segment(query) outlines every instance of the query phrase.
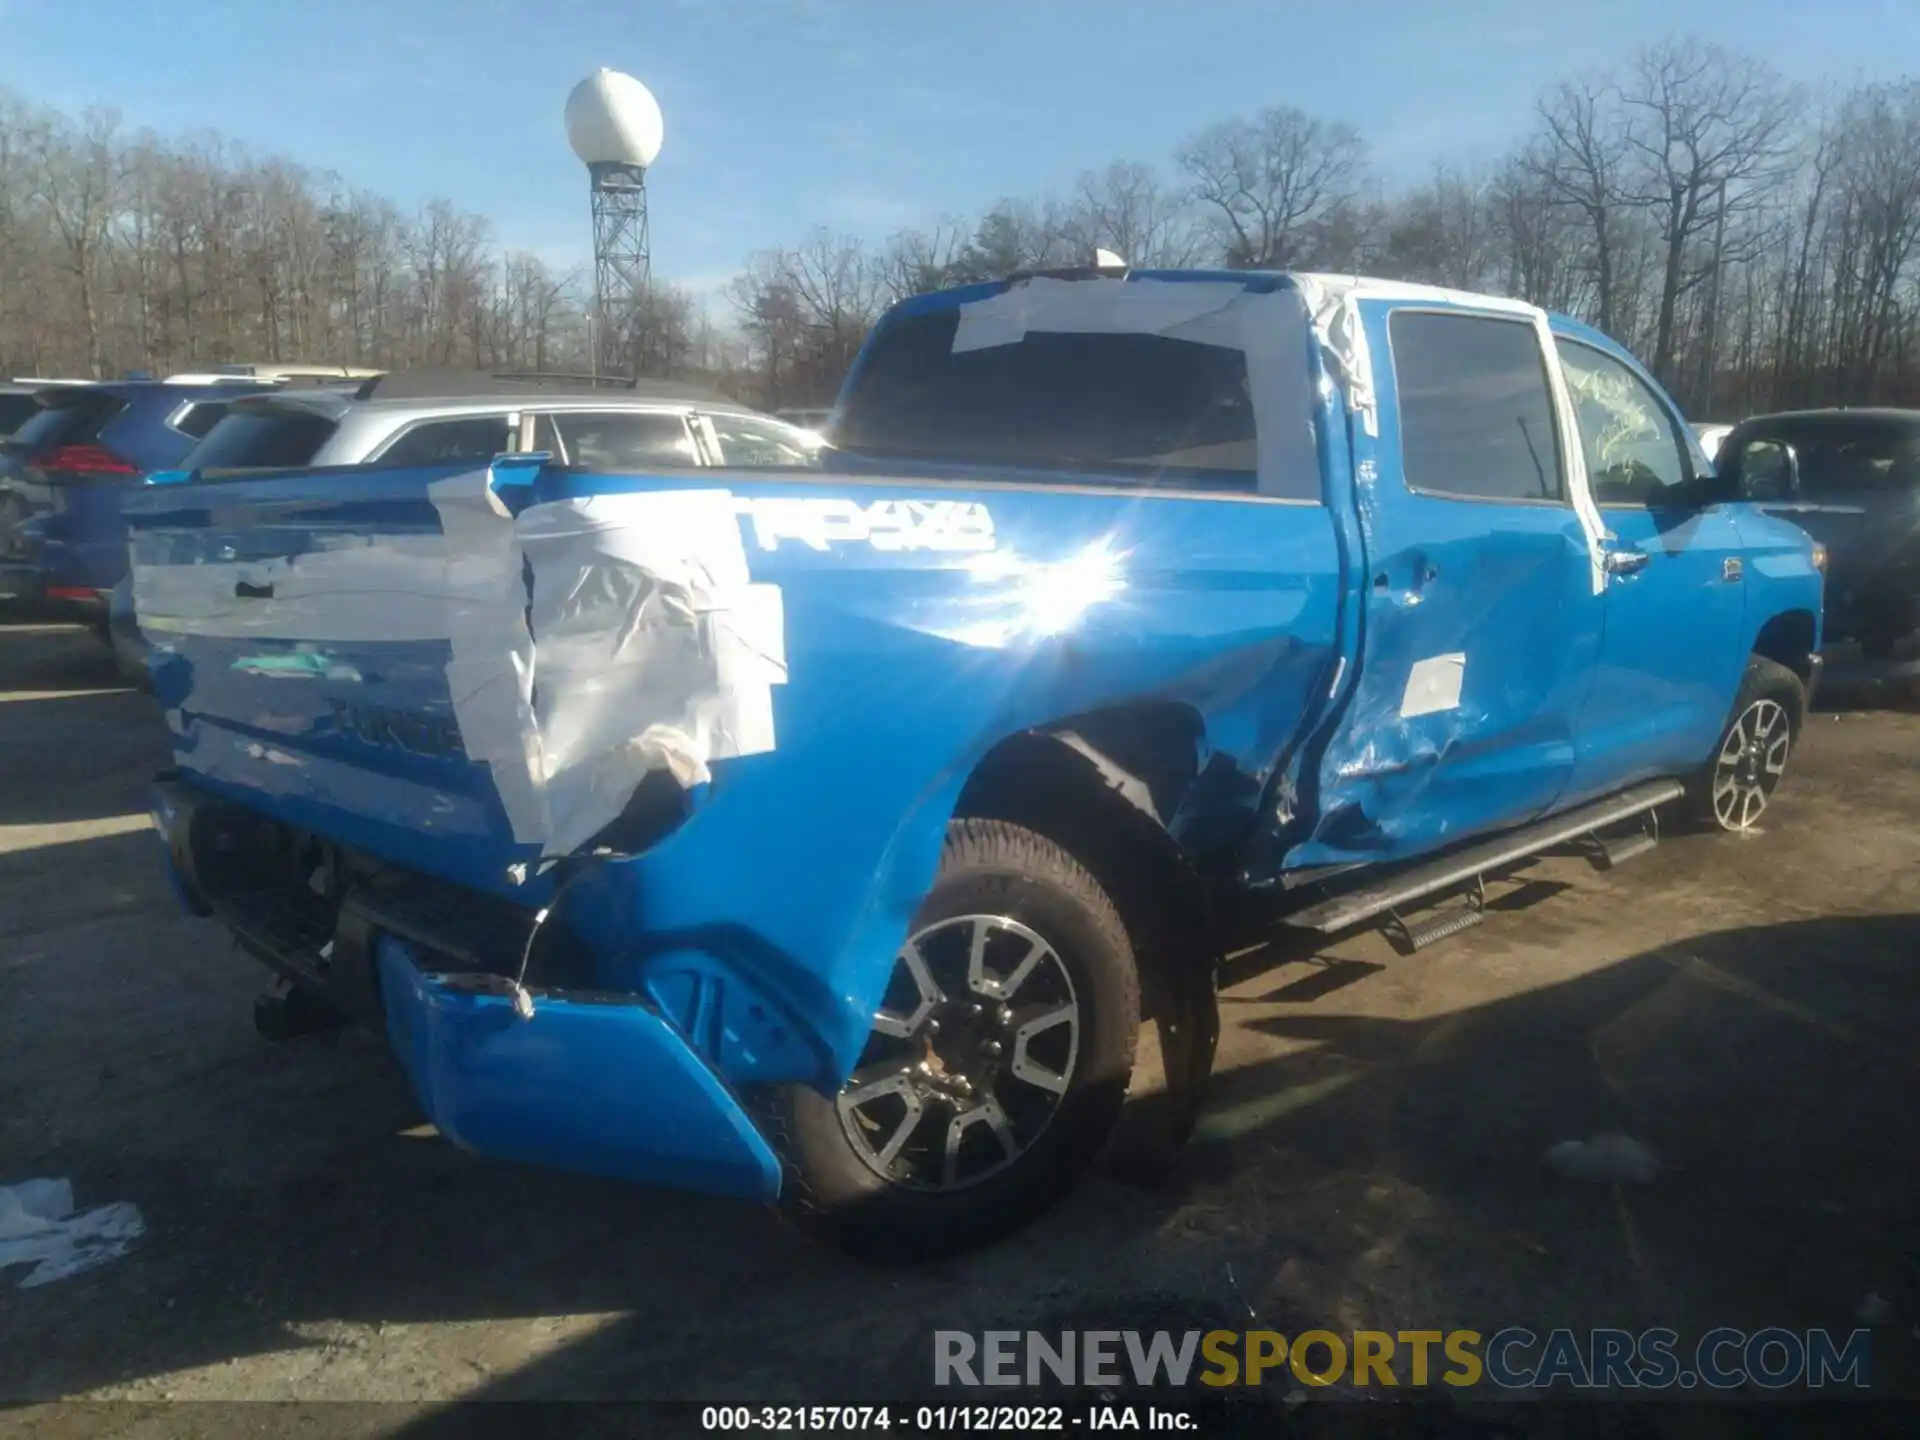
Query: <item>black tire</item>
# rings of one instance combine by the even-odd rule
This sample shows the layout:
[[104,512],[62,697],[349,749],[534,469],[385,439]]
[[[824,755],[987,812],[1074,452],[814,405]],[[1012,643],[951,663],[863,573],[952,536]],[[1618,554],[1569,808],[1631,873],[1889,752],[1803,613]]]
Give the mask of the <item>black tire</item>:
[[1687,808],[1690,820],[1699,828],[1734,833],[1751,829],[1766,811],[1801,733],[1807,705],[1805,684],[1790,668],[1756,654],[1750,660],[1737,697],[1713,753],[1688,784]]
[[[937,876],[908,930],[927,950],[920,972],[935,977],[950,935],[975,933],[974,917],[1004,917],[1045,943],[1050,961],[1033,965],[1018,986],[1041,985],[1042,1008],[1070,1004],[1075,1013],[1069,1053],[1057,1073],[1039,1065],[1049,1084],[1065,1083],[1019,1151],[1005,1156],[1040,1087],[1009,1076],[1035,1070],[1028,1034],[1006,1061],[983,1061],[999,1076],[961,1101],[945,1094],[900,1096],[899,1122],[911,1135],[893,1158],[855,1148],[853,1125],[881,1126],[859,1108],[842,1117],[842,1102],[803,1086],[780,1087],[765,1097],[761,1119],[784,1164],[781,1209],[809,1232],[867,1260],[893,1262],[938,1258],[984,1245],[1025,1225],[1054,1202],[1092,1163],[1114,1126],[1127,1092],[1140,1020],[1140,984],[1128,935],[1110,898],[1089,872],[1060,846],[1033,832],[1005,822],[967,819],[950,825]],[[958,1070],[903,1081],[876,1052],[916,1044],[916,1033],[883,1034],[877,1017],[874,1035],[856,1070],[914,1086],[953,1084]],[[913,1006],[935,1020],[950,1007],[979,1014],[972,989],[937,1004],[920,986]],[[985,1093],[1000,1116],[986,1136],[954,1120]],[[939,1040],[959,1048],[974,1025],[989,1024],[960,1013]],[[917,1189],[910,1171],[917,1165],[948,1167],[936,1186]],[[960,1185],[954,1133],[982,1177]],[[1029,988],[1012,991],[997,1012],[1004,1017]],[[883,1003],[883,1013],[896,1028],[911,1023]],[[940,1158],[927,1154],[933,1132],[940,1135]],[[884,1161],[898,1175],[890,1179],[874,1166]],[[1045,984],[1065,985],[1045,999]],[[932,1034],[918,1040],[936,1053]]]

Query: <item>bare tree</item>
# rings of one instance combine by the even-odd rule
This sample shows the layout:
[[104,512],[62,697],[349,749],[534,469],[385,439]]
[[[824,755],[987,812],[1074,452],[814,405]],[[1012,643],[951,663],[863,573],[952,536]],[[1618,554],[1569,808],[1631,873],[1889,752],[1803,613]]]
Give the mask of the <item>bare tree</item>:
[[77,128],[58,116],[42,121],[34,138],[37,167],[37,189],[58,238],[65,267],[74,279],[85,343],[85,363],[93,377],[105,375],[99,296],[102,258],[117,211],[121,173],[114,143],[120,119],[111,110],[91,109]]
[[1470,290],[1500,285],[1501,277],[1495,246],[1498,239],[1492,180],[1442,169],[1426,184],[1402,197],[1385,218],[1386,242],[1382,268],[1391,275]]
[[890,238],[879,260],[880,277],[890,300],[940,289],[977,277],[969,273],[967,260],[971,229],[965,222],[945,218],[929,229],[902,229]]
[[[1176,147],[1171,167],[1123,160],[1085,173],[1064,195],[1009,195],[982,212],[895,233],[882,244],[820,231],[749,258],[715,314],[664,282],[646,300],[637,342],[649,373],[696,375],[767,406],[827,401],[884,304],[911,294],[1040,267],[1085,263],[1102,246],[1141,266],[1197,264],[1366,270],[1467,288],[1501,289],[1591,321],[1644,355],[1692,413],[1803,403],[1920,402],[1920,82],[1857,86],[1802,114],[1793,91],[1757,61],[1696,42],[1672,41],[1548,88],[1510,157],[1483,174],[1444,167],[1414,186],[1389,188],[1370,179],[1358,132],[1284,107],[1221,122]],[[108,111],[70,119],[0,93],[0,362],[16,373],[110,373],[279,357],[396,367],[429,364],[584,370],[591,362],[588,277],[494,245],[486,221],[442,202],[409,213],[334,176],[212,136],[125,135]]]
[[1676,380],[1676,314],[1682,295],[1718,271],[1723,258],[1711,236],[1725,237],[1727,217],[1753,209],[1767,182],[1778,178],[1793,116],[1794,94],[1762,62],[1689,39],[1655,46],[1635,54],[1623,84],[1622,99],[1631,117],[1624,134],[1636,162],[1629,182],[1633,200],[1653,217],[1662,247],[1660,289],[1651,365],[1664,382]]
[[1185,197],[1168,187],[1150,166],[1134,162],[1116,162],[1099,171],[1088,171],[1079,178],[1065,215],[1066,236],[1079,251],[1079,261],[1089,262],[1097,248],[1108,248],[1136,267],[1175,268],[1191,264],[1205,250],[1206,240]]
[[1621,215],[1628,202],[1623,198],[1624,172],[1630,144],[1624,120],[1617,106],[1618,91],[1610,81],[1589,76],[1561,82],[1536,107],[1542,130],[1540,138],[1521,155],[1520,163],[1554,202],[1574,209],[1586,227],[1598,325],[1610,333],[1619,333],[1622,316],[1617,294]]
[[1176,151],[1176,163],[1189,180],[1194,201],[1203,209],[1214,243],[1230,265],[1251,268],[1285,268],[1298,262],[1303,230],[1351,199],[1366,169],[1366,148],[1352,126],[1319,120],[1291,107],[1274,107],[1249,118],[1223,121],[1192,137]]

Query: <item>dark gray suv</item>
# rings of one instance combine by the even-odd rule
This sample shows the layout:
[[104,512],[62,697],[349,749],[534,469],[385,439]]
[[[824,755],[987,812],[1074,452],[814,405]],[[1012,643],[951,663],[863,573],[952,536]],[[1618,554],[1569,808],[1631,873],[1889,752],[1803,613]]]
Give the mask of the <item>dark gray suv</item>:
[[[1741,492],[1770,512],[1795,522],[1828,549],[1828,572],[1824,629],[1826,641],[1856,643],[1861,653],[1860,680],[1907,680],[1920,677],[1920,409],[1833,409],[1755,416],[1742,422],[1722,441],[1718,467],[1738,482]],[[1846,670],[1829,665],[1828,684],[1845,683]]]

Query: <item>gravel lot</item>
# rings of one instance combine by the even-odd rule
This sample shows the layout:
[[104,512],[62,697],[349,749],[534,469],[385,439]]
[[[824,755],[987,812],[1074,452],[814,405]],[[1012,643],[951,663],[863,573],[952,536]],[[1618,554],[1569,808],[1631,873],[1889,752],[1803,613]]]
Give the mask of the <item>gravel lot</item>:
[[[29,1290],[0,1278],[0,1398],[367,1399],[431,1402],[467,1396],[846,1401],[909,1397],[927,1388],[933,1328],[1226,1326],[1403,1328],[1817,1326],[1851,1329],[1864,1296],[1879,1294],[1893,1318],[1874,1332],[1875,1388],[1920,1396],[1920,1226],[1916,1222],[1920,894],[1920,714],[1861,709],[1818,714],[1764,835],[1744,840],[1684,837],[1610,874],[1566,854],[1527,868],[1481,928],[1410,958],[1370,934],[1315,954],[1269,951],[1234,962],[1217,1092],[1178,1181],[1156,1191],[1097,1176],[1041,1225],[994,1251],[932,1269],[877,1273],[810,1246],[759,1210],[478,1161],[425,1134],[396,1072],[371,1037],[267,1045],[249,1018],[266,974],[171,903],[146,826],[144,783],[164,757],[157,715],[77,628],[14,623],[0,633],[0,1182],[67,1176],[83,1206],[131,1200],[149,1226],[130,1254],[91,1273]],[[1612,1129],[1644,1140],[1663,1167],[1646,1186],[1579,1185],[1544,1172],[1549,1145]],[[79,1428],[84,1412],[43,1411],[39,1431]],[[123,1409],[90,1413],[95,1434],[135,1424]]]

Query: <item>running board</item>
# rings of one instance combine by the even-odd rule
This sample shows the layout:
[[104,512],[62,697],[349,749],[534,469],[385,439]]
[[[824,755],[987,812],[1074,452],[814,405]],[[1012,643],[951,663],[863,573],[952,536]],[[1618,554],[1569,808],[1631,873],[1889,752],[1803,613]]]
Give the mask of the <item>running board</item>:
[[1483,876],[1487,872],[1650,811],[1685,794],[1679,781],[1648,782],[1607,798],[1402,870],[1386,879],[1328,899],[1284,918],[1287,926],[1327,933],[1343,930],[1386,913],[1409,902]]

